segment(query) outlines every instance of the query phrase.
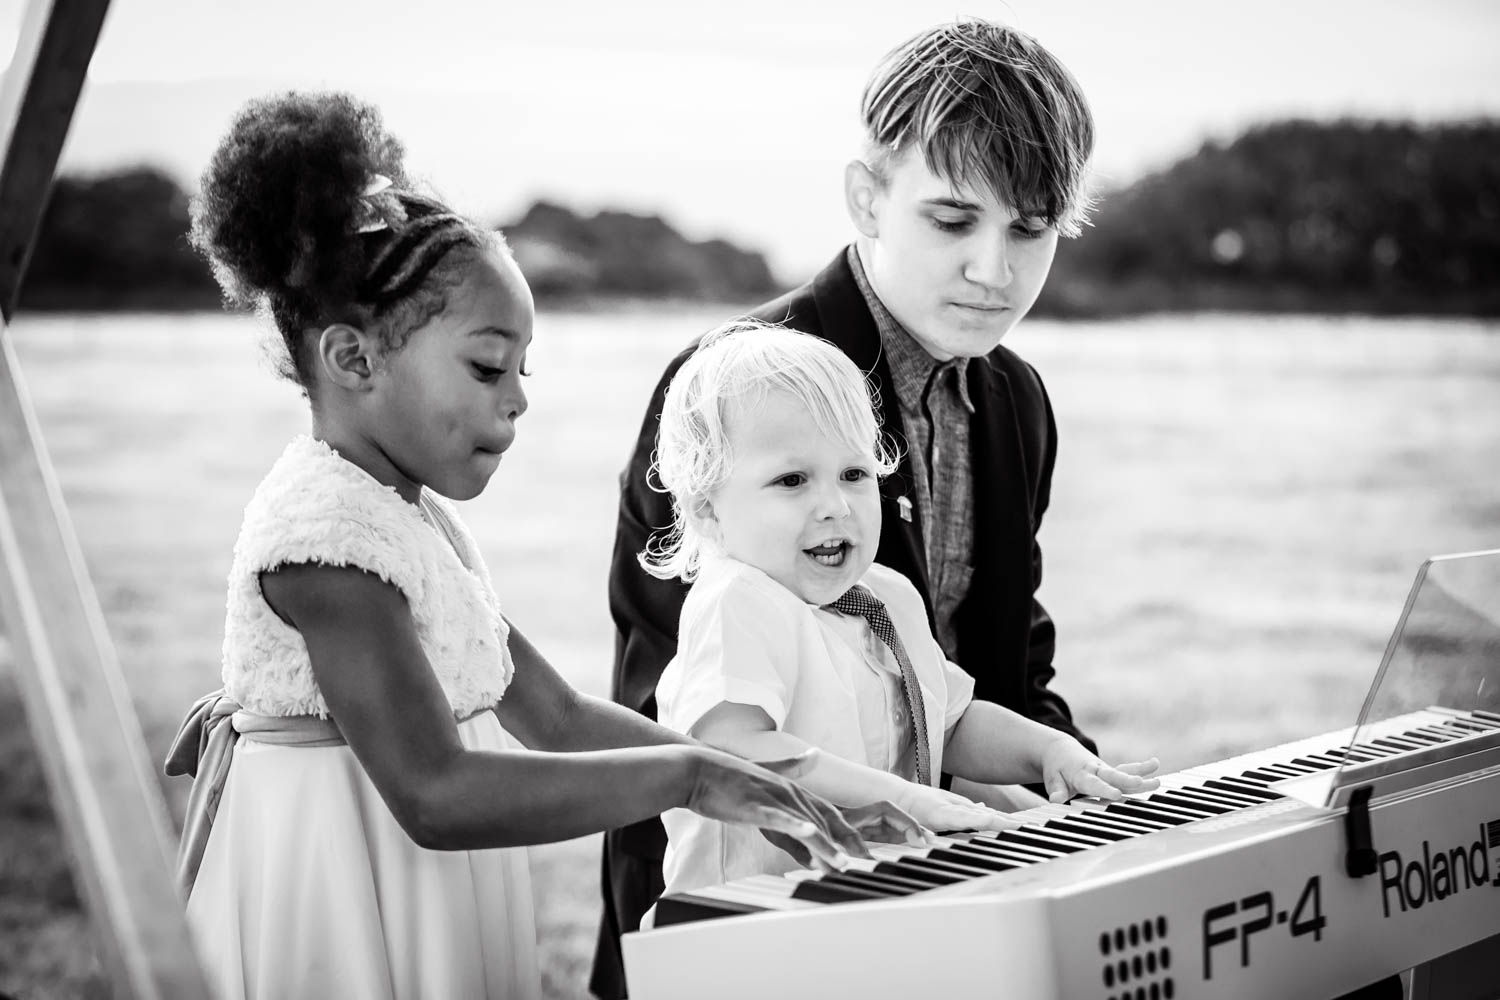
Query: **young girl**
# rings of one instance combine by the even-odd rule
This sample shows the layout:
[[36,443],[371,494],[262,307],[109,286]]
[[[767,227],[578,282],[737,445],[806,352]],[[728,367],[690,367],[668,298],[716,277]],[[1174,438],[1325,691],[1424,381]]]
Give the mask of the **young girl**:
[[[1054,802],[1078,793],[1110,797],[1156,787],[1155,760],[1109,767],[1070,736],[972,696],[973,679],[942,655],[916,588],[901,575],[872,562],[881,527],[877,480],[896,464],[882,445],[865,381],[849,357],[823,340],[784,329],[739,324],[711,333],[675,376],[664,399],[655,468],[673,500],[675,527],[665,544],[642,553],[642,564],[656,576],[693,581],[681,614],[677,654],[659,679],[657,701],[662,724],[755,760],[818,748],[823,751],[798,781],[841,806],[889,800],[931,829],[1003,829],[1015,820],[935,786],[944,771],[984,783],[1044,782]],[[662,817],[670,839],[663,868],[668,893],[794,867],[793,857],[712,819],[674,810]]]
[[229,299],[268,311],[285,345],[284,369],[310,400],[312,434],[291,441],[246,508],[229,580],[221,697],[205,699],[180,738],[168,771],[197,773],[182,853],[188,917],[210,978],[222,998],[532,997],[539,993],[530,887],[524,851],[497,849],[577,837],[679,807],[722,821],[753,823],[801,842],[814,860],[835,865],[843,852],[866,855],[858,838],[836,812],[783,777],[688,741],[625,710],[572,691],[501,613],[480,553],[449,502],[479,495],[510,446],[527,403],[521,381],[533,324],[532,296],[502,241],[416,189],[404,171],[402,148],[383,128],[375,110],[344,95],[289,95],[250,104],[235,121],[212,159],[193,210],[193,240],[209,257]]

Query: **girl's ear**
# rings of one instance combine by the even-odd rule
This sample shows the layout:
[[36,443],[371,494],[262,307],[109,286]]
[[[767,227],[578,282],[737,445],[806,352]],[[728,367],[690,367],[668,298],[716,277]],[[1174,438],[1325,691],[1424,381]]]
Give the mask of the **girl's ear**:
[[378,345],[375,339],[362,330],[349,324],[340,323],[327,326],[319,336],[316,348],[316,361],[325,378],[333,384],[352,391],[367,391],[377,367]]

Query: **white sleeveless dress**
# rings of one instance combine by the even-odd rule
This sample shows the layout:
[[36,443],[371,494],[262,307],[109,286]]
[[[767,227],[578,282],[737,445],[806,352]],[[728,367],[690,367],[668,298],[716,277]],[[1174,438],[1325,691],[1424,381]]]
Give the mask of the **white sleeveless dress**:
[[[275,747],[245,735],[240,738],[186,912],[212,985],[223,1000],[326,998],[531,998],[541,995],[529,871],[525,849],[448,852],[421,849],[401,830],[349,747]],[[289,445],[248,504],[230,575],[222,672],[226,693],[250,713],[328,717],[299,633],[282,622],[261,597],[257,575],[275,565],[310,562],[359,567],[388,581],[407,596],[420,642],[457,718],[481,712],[458,727],[465,746],[490,750],[520,747],[486,708],[499,701],[512,675],[507,629],[478,549],[447,502],[425,491],[419,509],[320,442],[301,436]]]

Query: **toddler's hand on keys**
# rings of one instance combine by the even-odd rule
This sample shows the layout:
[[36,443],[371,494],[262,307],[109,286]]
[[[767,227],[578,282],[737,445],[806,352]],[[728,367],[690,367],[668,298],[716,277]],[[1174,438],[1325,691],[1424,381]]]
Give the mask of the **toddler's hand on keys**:
[[751,763],[727,753],[698,747],[695,780],[685,807],[712,820],[758,826],[774,844],[792,854],[802,864],[811,864],[824,869],[838,869],[846,865],[850,857],[869,858],[869,853],[857,832],[843,819],[836,807],[790,780],[810,769],[817,751],[812,748],[794,757],[776,761]]
[[1001,831],[1021,824],[1006,814],[952,792],[937,788],[911,783],[898,800],[898,804],[926,827],[938,831],[978,830]]
[[1063,802],[1076,795],[1087,795],[1110,799],[1120,798],[1122,794],[1149,791],[1159,788],[1160,780],[1150,777],[1160,766],[1155,757],[1143,762],[1131,762],[1112,767],[1090,752],[1071,737],[1062,736],[1052,742],[1043,753],[1042,764],[1044,785],[1052,802]]

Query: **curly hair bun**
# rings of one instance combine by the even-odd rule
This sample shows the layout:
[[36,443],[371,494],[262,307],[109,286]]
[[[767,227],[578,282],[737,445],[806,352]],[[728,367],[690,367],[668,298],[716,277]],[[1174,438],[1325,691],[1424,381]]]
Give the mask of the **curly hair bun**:
[[238,113],[201,178],[201,193],[192,203],[192,243],[208,256],[228,299],[249,306],[264,297],[281,298],[288,295],[319,301],[348,300],[366,267],[366,251],[354,223],[361,194],[377,174],[390,178],[397,187],[406,187],[403,145],[386,131],[377,109],[344,93],[287,93],[250,102]]

